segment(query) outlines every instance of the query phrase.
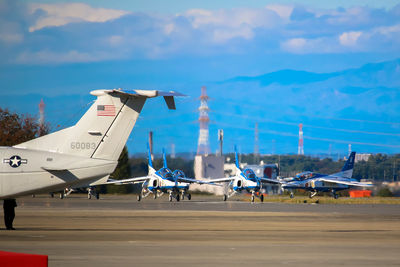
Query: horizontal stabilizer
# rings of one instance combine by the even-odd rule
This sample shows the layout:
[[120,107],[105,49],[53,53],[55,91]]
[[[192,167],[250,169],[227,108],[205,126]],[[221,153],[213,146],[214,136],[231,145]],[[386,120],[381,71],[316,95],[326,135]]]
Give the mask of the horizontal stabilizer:
[[143,90],[137,89],[133,90],[113,89],[102,89],[98,90],[95,90],[90,93],[97,96],[104,94],[109,94],[113,95],[113,94],[126,96],[131,97],[142,97],[151,98],[159,96],[163,96],[167,105],[169,109],[176,109],[175,106],[174,96],[186,96],[186,95],[173,91],[148,90]]

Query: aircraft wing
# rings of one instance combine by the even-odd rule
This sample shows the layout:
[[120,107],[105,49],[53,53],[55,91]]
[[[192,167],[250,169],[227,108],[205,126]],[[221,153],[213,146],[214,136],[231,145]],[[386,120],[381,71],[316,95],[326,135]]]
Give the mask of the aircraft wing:
[[217,183],[230,182],[236,178],[234,177],[228,177],[226,178],[222,178],[212,179],[208,180],[213,183]]
[[113,179],[108,179],[106,183],[105,184],[123,185],[124,184],[133,184],[142,183],[150,179],[150,176],[145,176],[143,177],[139,177],[123,179],[119,180]]
[[329,183],[341,184],[350,186],[361,187],[371,187],[375,186],[373,184],[357,182],[358,181],[353,181],[341,179],[335,179],[323,178],[319,178],[320,181],[323,181]]
[[184,178],[180,177],[182,178],[177,178],[178,182],[193,183],[204,184],[208,184],[213,185],[220,186],[220,185],[213,183],[215,182],[210,182],[206,181],[198,180],[191,178],[184,177],[186,178]]
[[282,182],[276,179],[263,178],[259,178],[262,183],[275,184],[281,184]]

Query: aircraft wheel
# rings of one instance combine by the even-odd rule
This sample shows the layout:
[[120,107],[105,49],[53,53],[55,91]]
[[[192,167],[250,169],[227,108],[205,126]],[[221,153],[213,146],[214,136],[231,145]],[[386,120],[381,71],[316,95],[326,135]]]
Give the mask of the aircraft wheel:
[[188,200],[191,200],[191,194],[188,194],[187,196]]
[[176,199],[178,203],[180,200],[180,195],[178,193]]
[[96,199],[99,199],[99,195],[100,197],[99,193],[96,193]]
[[227,195],[225,193],[223,196],[223,201],[226,201],[227,199]]
[[290,198],[294,198],[294,194],[292,193],[290,193]]
[[264,201],[264,197],[263,194],[261,194],[260,199],[261,203],[262,202]]
[[169,201],[172,202],[172,197],[173,199],[172,195],[169,195]]
[[339,197],[339,195],[338,194],[334,194],[334,199],[338,199]]
[[139,194],[137,197],[137,201],[141,201],[142,196]]
[[254,202],[255,198],[253,194],[251,197],[251,202]]

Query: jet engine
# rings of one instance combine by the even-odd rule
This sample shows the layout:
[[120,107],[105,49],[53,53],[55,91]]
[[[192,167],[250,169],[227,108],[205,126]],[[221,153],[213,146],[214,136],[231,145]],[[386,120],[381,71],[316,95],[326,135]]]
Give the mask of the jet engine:
[[159,186],[159,182],[158,179],[154,179],[150,181],[149,185],[154,188],[157,188]]
[[241,179],[238,179],[234,180],[233,184],[233,188],[235,188],[235,190],[241,190],[243,187],[243,181]]

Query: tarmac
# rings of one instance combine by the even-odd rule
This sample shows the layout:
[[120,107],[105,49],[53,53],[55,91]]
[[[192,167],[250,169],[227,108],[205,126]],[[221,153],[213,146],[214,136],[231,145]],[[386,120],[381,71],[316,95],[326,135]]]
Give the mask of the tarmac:
[[251,203],[237,199],[225,202],[221,201],[220,197],[195,195],[191,201],[169,202],[166,196],[156,200],[149,198],[137,203],[135,196],[101,196],[100,200],[93,199],[88,200],[85,195],[72,195],[63,200],[42,195],[35,198],[27,197],[17,200],[16,218],[14,222],[15,231],[0,230],[0,250],[49,255],[49,266],[229,266],[240,266],[257,264],[263,266],[306,266],[315,265],[322,266],[400,266],[400,205],[331,205],[313,204]]

